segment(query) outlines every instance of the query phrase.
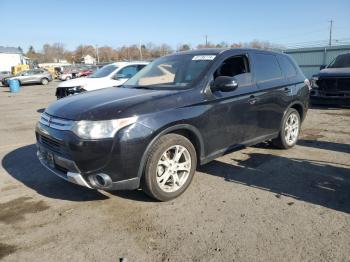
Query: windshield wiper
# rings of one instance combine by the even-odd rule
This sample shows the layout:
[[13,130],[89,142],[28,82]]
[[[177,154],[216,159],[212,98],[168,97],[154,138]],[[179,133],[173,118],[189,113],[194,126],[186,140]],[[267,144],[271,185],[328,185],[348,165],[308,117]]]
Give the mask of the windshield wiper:
[[152,89],[152,88],[151,86],[147,86],[133,85],[122,85],[121,87],[127,88],[142,89]]

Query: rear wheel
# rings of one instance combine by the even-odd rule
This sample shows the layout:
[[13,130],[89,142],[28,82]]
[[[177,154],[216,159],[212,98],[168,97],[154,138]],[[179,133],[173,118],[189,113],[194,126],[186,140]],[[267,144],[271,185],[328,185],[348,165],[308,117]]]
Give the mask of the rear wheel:
[[288,149],[292,147],[297,143],[301,125],[300,115],[299,115],[298,111],[293,108],[290,108],[284,116],[282,126],[278,138],[272,140],[272,144],[277,147],[283,149]]
[[41,84],[43,85],[47,85],[49,82],[50,81],[46,78],[42,78],[44,79],[41,79]]
[[143,180],[143,190],[150,196],[161,201],[167,201],[175,198],[182,194],[187,188],[191,182],[196,168],[197,162],[196,152],[194,147],[188,139],[178,134],[168,134],[159,138],[152,147],[149,154],[145,169]]

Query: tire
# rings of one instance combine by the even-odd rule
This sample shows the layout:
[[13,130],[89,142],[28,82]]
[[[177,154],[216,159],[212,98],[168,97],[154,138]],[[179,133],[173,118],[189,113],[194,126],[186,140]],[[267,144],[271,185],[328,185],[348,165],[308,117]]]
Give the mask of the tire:
[[291,109],[288,109],[284,117],[282,122],[281,129],[277,138],[272,140],[272,144],[276,147],[282,149],[288,149],[293,147],[297,143],[300,132],[301,126],[301,120],[298,111],[293,108],[289,108]]
[[65,81],[70,80],[72,78],[68,76],[65,78]]
[[42,78],[44,79],[41,79],[41,84],[43,85],[47,85],[49,82],[50,81],[46,78]]
[[[148,155],[142,182],[142,188],[147,195],[160,201],[168,201],[179,196],[187,189],[191,182],[196,169],[197,161],[196,151],[192,143],[186,137],[176,134],[166,134],[158,139],[151,148]],[[179,158],[177,161],[176,156]]]

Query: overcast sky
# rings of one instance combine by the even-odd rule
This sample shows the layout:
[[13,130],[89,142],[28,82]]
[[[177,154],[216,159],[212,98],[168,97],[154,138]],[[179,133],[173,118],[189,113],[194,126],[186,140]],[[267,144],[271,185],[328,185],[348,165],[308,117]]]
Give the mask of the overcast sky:
[[156,44],[167,43],[174,48],[181,43],[190,43],[194,48],[197,44],[204,43],[205,35],[208,34],[208,41],[215,43],[225,41],[229,43],[238,42],[246,42],[256,39],[283,45],[290,45],[295,43],[327,41],[329,33],[329,20],[334,19],[333,39],[350,42],[350,0],[316,1],[303,1],[299,0],[289,1],[248,1],[211,0],[193,1],[188,0],[158,1],[147,0],[143,1],[135,0],[131,1],[79,0],[75,1],[11,0],[0,0],[0,46],[21,46],[25,51],[31,44],[38,50],[45,43],[63,43],[67,49],[73,49],[80,44],[107,45],[115,47],[125,44],[135,44],[151,42]]

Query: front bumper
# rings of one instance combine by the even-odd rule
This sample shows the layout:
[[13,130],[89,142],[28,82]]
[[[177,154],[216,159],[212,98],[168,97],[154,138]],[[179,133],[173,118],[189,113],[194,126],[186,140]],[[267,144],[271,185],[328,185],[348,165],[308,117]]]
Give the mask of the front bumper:
[[[114,139],[94,140],[83,140],[70,131],[57,130],[39,123],[36,128],[36,134],[39,159],[43,165],[55,174],[66,180],[89,188],[108,190],[130,190],[138,188],[140,182],[139,171],[141,159],[151,138],[152,131],[140,124],[135,124],[119,131]],[[112,182],[106,186],[101,186],[94,183],[94,176],[107,174]]]
[[312,104],[336,105],[350,105],[350,93],[346,92],[325,91],[321,91],[316,89],[312,89],[310,95],[310,99]]
[[47,160],[47,158],[43,155],[42,150],[39,145],[38,147],[37,156],[42,165],[59,177],[70,182],[80,185],[85,187],[92,188],[90,184],[85,180],[81,174],[77,173],[69,172],[70,171],[66,172],[66,173],[56,168],[55,167],[55,166],[50,164]]

